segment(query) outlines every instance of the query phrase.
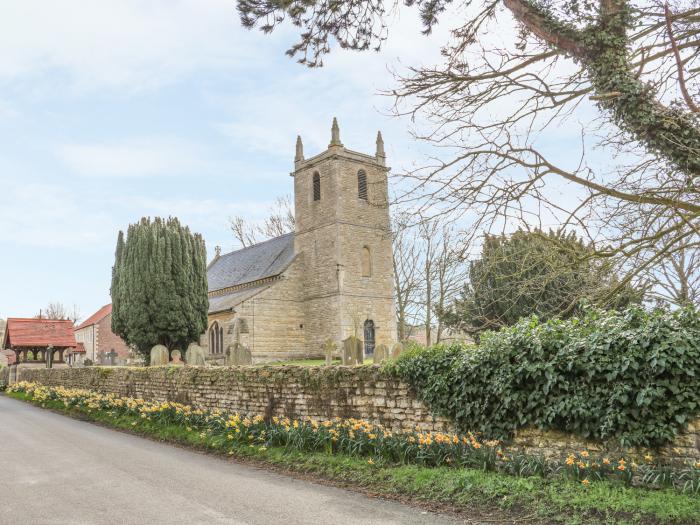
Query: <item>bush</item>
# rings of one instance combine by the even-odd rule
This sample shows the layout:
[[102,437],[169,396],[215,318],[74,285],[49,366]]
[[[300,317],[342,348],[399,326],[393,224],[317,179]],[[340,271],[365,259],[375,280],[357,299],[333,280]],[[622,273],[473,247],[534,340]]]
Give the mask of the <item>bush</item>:
[[581,319],[553,320],[541,324],[535,317],[524,319],[512,327],[485,334],[479,347],[467,349],[458,345],[409,350],[386,370],[411,383],[420,398],[436,412],[453,418],[458,429],[478,431],[491,438],[508,439],[519,428],[529,426],[572,433],[588,439],[619,441],[622,446],[659,446],[672,440],[690,420],[700,415],[700,315],[692,308],[671,312],[663,310],[647,311],[635,306],[618,313],[589,309]]

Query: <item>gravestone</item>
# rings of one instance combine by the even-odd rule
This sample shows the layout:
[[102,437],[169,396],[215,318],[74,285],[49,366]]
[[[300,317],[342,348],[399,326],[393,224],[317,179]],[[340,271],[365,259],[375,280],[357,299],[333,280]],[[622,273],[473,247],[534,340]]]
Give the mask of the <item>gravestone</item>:
[[387,346],[383,344],[381,344],[376,347],[374,352],[373,359],[374,364],[379,364],[386,360],[389,354],[389,350]]
[[163,366],[168,365],[169,361],[169,353],[167,348],[163,345],[156,345],[151,349],[150,356],[150,366]]
[[53,366],[53,361],[54,349],[52,345],[47,346],[46,357],[46,368],[51,369]]
[[238,356],[239,365],[246,365],[244,366],[252,365],[252,353],[248,347],[239,343],[238,347],[239,351],[239,358]]
[[391,358],[394,359],[398,358],[404,350],[404,349],[403,345],[399,342],[398,342],[393,345],[391,354]]
[[362,364],[364,359],[363,342],[355,336],[350,336],[343,341],[343,365],[351,365]]
[[323,349],[324,347],[325,363],[328,366],[332,364],[333,356],[336,349],[336,345],[331,339],[327,339],[324,344]]
[[106,354],[105,353],[105,357],[108,359],[108,363],[111,367],[115,365],[115,361],[118,356],[117,352],[113,349],[111,349],[111,351]]
[[342,351],[341,360],[343,365],[353,365],[355,357],[354,350],[354,345],[351,336],[344,340],[343,341],[343,347]]
[[182,354],[180,350],[176,349],[171,352],[171,356],[172,360],[170,361],[169,365],[174,366],[179,366],[184,365],[184,364],[182,360]]
[[364,342],[361,340],[356,338],[355,345],[355,363],[361,366],[364,362]]
[[186,364],[190,366],[206,366],[206,355],[204,349],[196,343],[192,342],[189,345],[185,355]]
[[243,366],[252,364],[252,354],[249,348],[239,343],[229,346],[227,353],[227,364],[234,366]]

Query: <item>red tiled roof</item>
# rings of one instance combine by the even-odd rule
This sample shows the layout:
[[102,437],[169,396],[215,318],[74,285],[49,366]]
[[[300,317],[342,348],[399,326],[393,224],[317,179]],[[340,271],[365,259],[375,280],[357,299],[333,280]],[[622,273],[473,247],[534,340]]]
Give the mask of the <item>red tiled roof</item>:
[[75,330],[79,330],[97,323],[103,319],[112,312],[112,305],[111,303],[102,307],[96,312],[89,317],[78,326]]
[[68,349],[68,353],[86,353],[86,350],[83,342],[77,342],[77,346],[74,348],[70,348]]
[[69,320],[58,320],[27,318],[8,318],[5,337],[5,347],[44,347],[50,345],[57,347],[75,347],[76,343],[73,331],[73,322]]

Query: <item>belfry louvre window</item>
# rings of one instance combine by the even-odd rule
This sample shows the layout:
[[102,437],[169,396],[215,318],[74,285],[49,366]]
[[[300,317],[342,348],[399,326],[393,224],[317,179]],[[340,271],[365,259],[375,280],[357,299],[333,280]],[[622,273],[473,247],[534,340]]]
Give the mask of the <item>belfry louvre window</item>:
[[317,172],[313,174],[313,200],[316,201],[320,201],[321,197],[321,191],[320,176]]
[[363,200],[367,201],[368,199],[367,182],[367,178],[366,174],[362,169],[358,173],[358,197]]

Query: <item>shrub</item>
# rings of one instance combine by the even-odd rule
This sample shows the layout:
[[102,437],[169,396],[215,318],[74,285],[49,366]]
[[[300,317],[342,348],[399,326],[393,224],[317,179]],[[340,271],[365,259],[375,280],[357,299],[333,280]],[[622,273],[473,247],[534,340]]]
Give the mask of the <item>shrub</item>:
[[409,382],[422,400],[436,412],[453,418],[458,428],[481,432],[491,438],[509,438],[517,428],[530,426],[573,433],[587,439],[616,440],[623,446],[659,446],[672,440],[687,422],[700,415],[700,317],[694,309],[646,311],[635,305],[619,313],[588,309],[581,319],[539,321],[535,318],[524,319],[512,327],[485,334],[479,347],[467,349],[459,345],[410,350],[385,368],[391,373]]

